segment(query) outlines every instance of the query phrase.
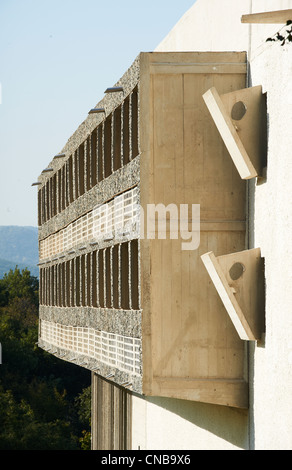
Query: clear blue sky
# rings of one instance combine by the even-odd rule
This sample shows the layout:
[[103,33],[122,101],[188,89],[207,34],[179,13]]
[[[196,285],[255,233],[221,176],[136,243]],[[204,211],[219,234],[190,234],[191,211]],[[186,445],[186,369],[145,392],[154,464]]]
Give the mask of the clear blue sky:
[[148,0],[144,2],[134,0],[0,0],[0,82],[1,86],[0,123],[0,225],[37,225],[37,187],[31,186],[54,155],[58,153],[81,122],[86,118],[88,110],[104,96],[104,90],[118,80],[141,51],[153,51],[187,10],[194,4],[196,0]]

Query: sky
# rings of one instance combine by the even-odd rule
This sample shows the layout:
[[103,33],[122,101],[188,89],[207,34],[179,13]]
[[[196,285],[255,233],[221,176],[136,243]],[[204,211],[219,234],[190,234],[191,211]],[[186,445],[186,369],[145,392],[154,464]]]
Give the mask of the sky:
[[69,138],[87,116],[88,112],[104,95],[104,90],[113,85],[125,72],[140,52],[153,51],[189,8],[194,4],[196,0],[148,0],[144,2],[136,0],[28,0],[0,0],[0,163],[0,225],[37,226],[37,186],[31,186],[54,156],[59,153]]

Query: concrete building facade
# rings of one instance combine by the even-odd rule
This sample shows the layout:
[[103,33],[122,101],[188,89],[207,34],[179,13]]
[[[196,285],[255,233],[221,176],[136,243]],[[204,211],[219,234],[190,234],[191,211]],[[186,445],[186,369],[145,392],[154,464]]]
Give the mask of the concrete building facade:
[[[246,50],[248,54],[248,66],[247,87],[261,85],[267,98],[268,136],[267,170],[266,179],[263,184],[258,184],[257,180],[252,180],[248,183],[249,195],[248,213],[249,229],[249,247],[260,247],[265,260],[265,281],[266,285],[265,308],[266,329],[262,342],[249,343],[250,404],[246,422],[231,433],[242,442],[237,441],[235,447],[251,449],[292,449],[292,411],[290,403],[292,379],[291,372],[291,317],[292,299],[289,284],[291,277],[291,203],[292,197],[290,185],[291,163],[287,150],[291,142],[291,115],[286,112],[292,97],[290,78],[292,50],[288,43],[282,46],[277,42],[266,42],[267,38],[274,37],[277,32],[285,33],[287,29],[283,23],[241,23],[241,16],[246,14],[291,9],[291,1],[249,0],[239,2],[227,1],[198,0],[173,29],[156,50]],[[203,447],[208,447],[209,438],[214,442],[215,435],[212,431]],[[233,426],[227,425],[221,436],[225,440],[224,436]],[[233,445],[232,439],[226,439],[224,446],[229,447]],[[222,442],[219,438],[214,447],[220,447]]]
[[[288,9],[290,1],[248,0],[237,2],[229,0],[198,0],[153,52],[140,54],[122,78],[110,88],[39,178],[38,193],[40,268],[40,315],[39,346],[60,357],[92,371],[92,449],[290,449],[292,445],[292,413],[290,398],[292,377],[291,268],[291,161],[289,157],[292,89],[290,83],[291,45],[265,41],[284,26],[280,23],[262,23],[263,19],[248,18],[246,23],[241,22],[242,15]],[[172,237],[171,218],[166,220],[168,239],[142,235],[141,225],[149,204],[200,205],[200,226],[194,224],[196,217],[187,215],[187,234],[200,234],[199,242],[193,250],[181,250],[182,236]],[[215,124],[205,94],[211,89],[217,91],[226,105],[243,89],[248,101],[246,118],[237,124],[236,131],[243,140],[233,144],[235,158],[226,143],[226,121]],[[200,257],[210,252],[216,256],[207,262],[228,263],[228,254],[245,266],[245,271],[219,288]],[[235,165],[252,142],[251,153],[258,136],[261,148],[267,147],[266,160],[255,174],[243,178]],[[253,337],[253,319],[245,321],[250,311],[262,324]],[[267,135],[258,135],[258,120],[267,127]],[[256,300],[262,278],[266,291]],[[236,296],[231,308],[225,303],[226,294],[229,300]],[[255,110],[250,119],[249,108]]]

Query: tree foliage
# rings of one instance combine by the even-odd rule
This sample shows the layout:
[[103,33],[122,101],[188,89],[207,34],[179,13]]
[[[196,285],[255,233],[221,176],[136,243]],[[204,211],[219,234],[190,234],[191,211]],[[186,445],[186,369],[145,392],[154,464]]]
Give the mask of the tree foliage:
[[90,449],[90,401],[88,395],[90,388],[90,372],[84,369],[56,358],[39,348],[36,343],[38,335],[38,279],[31,275],[28,270],[20,271],[17,267],[0,280],[0,341],[2,348],[2,362],[0,366],[0,449],[15,450],[55,450]]
[[266,39],[267,43],[269,41],[276,42],[276,41],[280,42],[280,45],[283,46],[287,43],[288,43],[292,42],[292,20],[288,20],[285,27],[288,26],[290,26],[290,28],[283,31],[282,29],[279,31],[273,36]]
[[1,306],[11,304],[14,300],[18,299],[23,299],[32,303],[32,305],[37,306],[38,304],[38,281],[37,277],[31,276],[29,269],[23,269],[21,272],[16,265],[14,272],[12,269],[7,273],[4,276],[0,281],[0,298]]

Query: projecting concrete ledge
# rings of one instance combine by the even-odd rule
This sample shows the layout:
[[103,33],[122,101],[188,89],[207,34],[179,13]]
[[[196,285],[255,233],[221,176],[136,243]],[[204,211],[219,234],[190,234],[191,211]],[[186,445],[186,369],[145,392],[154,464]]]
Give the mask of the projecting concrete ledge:
[[150,396],[162,396],[171,398],[175,398],[207,403],[239,408],[246,409],[248,408],[248,383],[243,380],[214,379],[200,379],[184,378],[186,379],[169,377],[159,378],[156,377],[153,381],[153,387]]

